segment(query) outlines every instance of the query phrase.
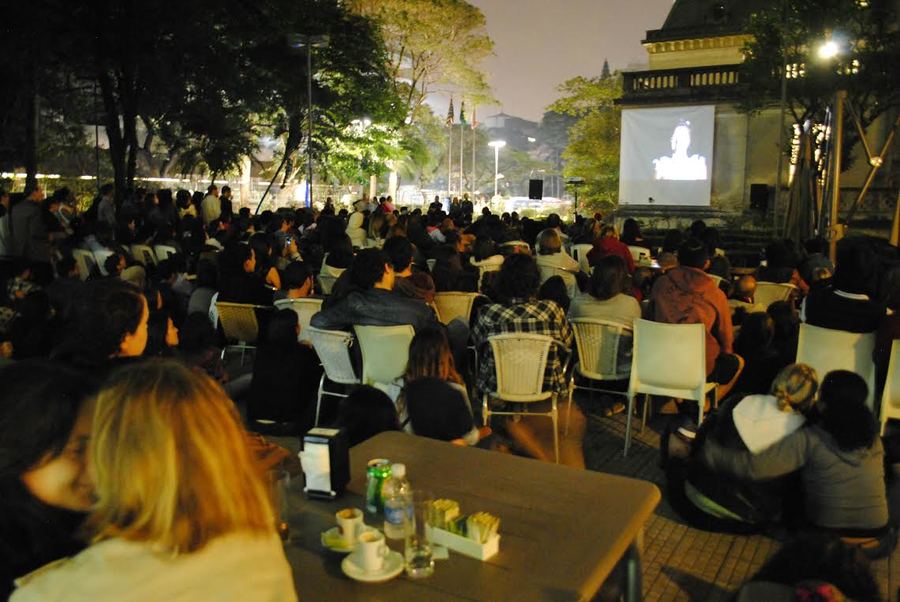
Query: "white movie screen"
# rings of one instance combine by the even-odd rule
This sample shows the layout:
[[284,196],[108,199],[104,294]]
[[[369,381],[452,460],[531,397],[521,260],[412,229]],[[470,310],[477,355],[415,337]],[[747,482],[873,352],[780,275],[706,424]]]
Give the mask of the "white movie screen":
[[708,206],[710,202],[715,113],[715,106],[702,106],[667,108],[623,109],[622,114],[620,169],[620,203],[632,205],[689,206]]

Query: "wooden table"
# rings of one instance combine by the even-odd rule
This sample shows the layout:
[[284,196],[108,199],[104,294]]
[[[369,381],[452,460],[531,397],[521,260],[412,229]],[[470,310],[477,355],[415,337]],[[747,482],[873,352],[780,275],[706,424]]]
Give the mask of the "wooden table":
[[[397,600],[587,600],[594,595],[620,559],[627,558],[626,600],[641,599],[639,546],[642,529],[661,497],[657,487],[649,482],[550,464],[490,451],[462,447],[392,431],[377,436],[351,449],[351,479],[348,492],[336,502],[307,501],[297,487],[290,497],[291,542],[286,548],[300,600],[350,599]],[[436,561],[434,576],[413,581],[403,576],[383,585],[359,584],[344,576],[339,566],[343,556],[324,549],[320,543],[320,532],[334,525],[334,512],[345,507],[364,508],[367,460],[379,457],[405,463],[413,488],[458,501],[464,514],[484,510],[501,518],[500,552],[485,563],[451,552],[448,560]],[[366,524],[382,527],[381,515],[365,515]],[[394,549],[402,552],[402,542],[389,542]]]

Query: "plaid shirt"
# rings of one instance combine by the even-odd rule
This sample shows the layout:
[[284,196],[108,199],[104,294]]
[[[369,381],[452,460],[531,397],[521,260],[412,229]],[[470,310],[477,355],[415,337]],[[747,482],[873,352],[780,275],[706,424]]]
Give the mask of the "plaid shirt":
[[[496,391],[495,363],[490,346],[485,344],[490,336],[503,333],[516,332],[547,335],[558,341],[571,350],[574,339],[573,331],[562,310],[555,302],[547,300],[513,300],[511,305],[491,304],[483,306],[479,312],[478,319],[472,331],[472,338],[480,354],[477,386],[480,391]],[[559,391],[566,391],[568,384],[562,367],[566,358],[561,356],[557,347],[552,345],[549,352],[546,371],[544,377],[544,388]]]

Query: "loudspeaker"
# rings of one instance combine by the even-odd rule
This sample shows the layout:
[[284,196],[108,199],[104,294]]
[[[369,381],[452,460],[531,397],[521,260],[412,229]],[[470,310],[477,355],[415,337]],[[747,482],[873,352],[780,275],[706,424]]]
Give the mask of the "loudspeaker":
[[539,179],[529,179],[529,199],[534,199],[541,200],[543,196],[543,180]]
[[751,184],[750,189],[750,208],[766,212],[768,206],[770,191],[770,187],[765,184]]

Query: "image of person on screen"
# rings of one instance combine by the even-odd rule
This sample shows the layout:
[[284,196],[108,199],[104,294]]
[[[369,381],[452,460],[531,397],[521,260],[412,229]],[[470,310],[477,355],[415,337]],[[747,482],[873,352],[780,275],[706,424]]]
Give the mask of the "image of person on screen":
[[690,121],[681,120],[675,128],[671,137],[671,148],[673,152],[672,156],[663,156],[653,160],[655,180],[706,180],[708,172],[706,158],[697,154],[688,156],[688,150],[691,144],[691,138]]

